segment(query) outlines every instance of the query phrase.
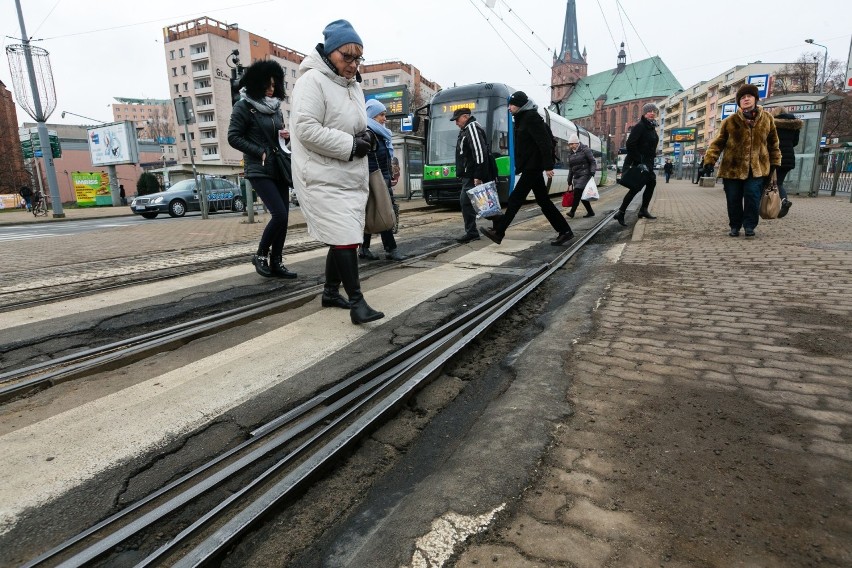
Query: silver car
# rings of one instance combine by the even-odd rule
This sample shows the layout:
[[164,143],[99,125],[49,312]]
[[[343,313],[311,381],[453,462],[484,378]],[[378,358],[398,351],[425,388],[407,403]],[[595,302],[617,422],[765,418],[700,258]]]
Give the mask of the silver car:
[[[182,217],[189,211],[201,211],[201,198],[194,179],[188,179],[176,183],[166,190],[162,192],[135,197],[130,204],[132,212],[148,219],[156,218],[160,213],[167,213],[173,217]],[[205,183],[209,206],[209,213],[225,210],[240,212],[245,211],[245,203],[239,188],[236,184],[222,178],[205,177]]]

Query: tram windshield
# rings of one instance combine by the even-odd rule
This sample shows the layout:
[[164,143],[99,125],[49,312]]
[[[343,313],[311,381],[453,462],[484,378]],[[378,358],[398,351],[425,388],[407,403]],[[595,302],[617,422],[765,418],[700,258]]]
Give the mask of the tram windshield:
[[[456,123],[449,121],[454,111],[465,106],[472,106],[473,115],[485,130],[493,152],[500,153],[500,144],[506,142],[506,134],[501,132],[497,137],[492,134],[495,120],[503,126],[497,129],[508,132],[505,103],[500,110],[498,101],[491,101],[486,98],[480,98],[474,103],[463,103],[449,102],[433,104],[430,114],[430,120],[427,163],[432,165],[449,164],[455,164],[455,152],[459,131]],[[493,112],[489,109],[494,106]]]

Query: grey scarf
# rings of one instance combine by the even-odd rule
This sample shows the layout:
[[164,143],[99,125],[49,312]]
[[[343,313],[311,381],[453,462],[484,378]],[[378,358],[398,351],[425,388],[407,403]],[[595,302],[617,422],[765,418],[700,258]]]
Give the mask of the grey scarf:
[[260,101],[254,100],[248,96],[244,87],[240,92],[242,97],[247,101],[259,112],[271,115],[276,113],[280,107],[281,101],[280,99],[272,97],[265,97]]

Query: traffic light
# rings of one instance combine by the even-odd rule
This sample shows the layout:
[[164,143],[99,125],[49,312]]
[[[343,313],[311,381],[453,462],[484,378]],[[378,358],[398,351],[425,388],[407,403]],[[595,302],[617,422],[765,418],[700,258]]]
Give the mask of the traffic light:
[[244,72],[244,68],[240,63],[238,56],[239,54],[238,50],[233,50],[230,57],[231,69],[231,80],[230,78],[231,91],[232,105],[236,104],[240,99],[240,83]]

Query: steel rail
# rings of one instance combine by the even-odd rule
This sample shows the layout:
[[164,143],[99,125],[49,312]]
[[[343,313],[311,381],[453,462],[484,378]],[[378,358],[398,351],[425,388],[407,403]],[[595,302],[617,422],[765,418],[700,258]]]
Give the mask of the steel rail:
[[[321,292],[323,285],[318,284],[292,292],[284,296],[260,301],[243,307],[235,308],[158,330],[97,347],[81,351],[0,374],[0,384],[16,381],[20,382],[0,388],[0,403],[26,394],[97,372],[113,369],[152,354],[182,345],[189,341],[287,309],[293,305],[306,301]],[[389,270],[418,262],[426,258],[458,246],[450,245],[410,258],[403,262],[372,269],[363,273],[364,279]],[[34,377],[25,379],[37,373],[44,373]]]
[[[507,312],[565,264],[614,217],[616,211],[612,211],[574,244],[551,263],[523,277],[521,288],[472,319],[470,328],[458,336],[448,336],[442,352],[427,365],[413,374],[403,378],[404,382],[388,396],[315,452],[303,463],[233,517],[195,548],[173,564],[173,568],[194,568],[207,565],[214,561],[242,535],[279,503],[327,468],[334,459],[374,429],[378,422],[397,410],[415,392],[440,372],[450,359],[481,335]],[[143,561],[138,567],[149,566],[212,518],[214,512],[211,511]],[[215,511],[225,510],[230,503],[223,502]],[[299,450],[313,443],[318,436],[306,442]],[[235,494],[231,502],[237,499]]]
[[[397,407],[429,377],[438,372],[449,359],[489,327],[507,311],[564,264],[612,218],[612,212],[552,262],[527,272],[522,278],[494,296],[421,338],[252,432],[252,438],[145,498],[27,563],[26,567],[42,565],[83,541],[118,523],[135,511],[170,493],[207,471],[264,440],[284,426],[311,416],[311,420],[293,426],[227,467],[173,497],[169,501],[112,533],[60,565],[65,566],[80,566],[107,552],[121,542],[221,483],[318,424],[326,422],[337,412],[343,412],[308,441],[253,481],[245,489],[211,511],[143,561],[140,566],[150,565],[237,501],[259,484],[305,453],[369,401],[402,381],[387,401],[379,405],[379,411],[369,410],[329,444],[335,451],[320,450],[275,486],[274,498],[270,501],[267,494],[243,511],[265,510],[304,483],[339,452],[357,441],[374,422]],[[215,534],[230,527],[231,531],[224,540],[212,536],[205,543],[214,540],[227,547],[249,525],[233,520]],[[180,565],[202,565],[220,549],[202,545],[197,548],[199,560],[181,560]],[[359,399],[366,393],[373,393],[369,398]],[[314,412],[321,406],[327,407],[319,412]]]

